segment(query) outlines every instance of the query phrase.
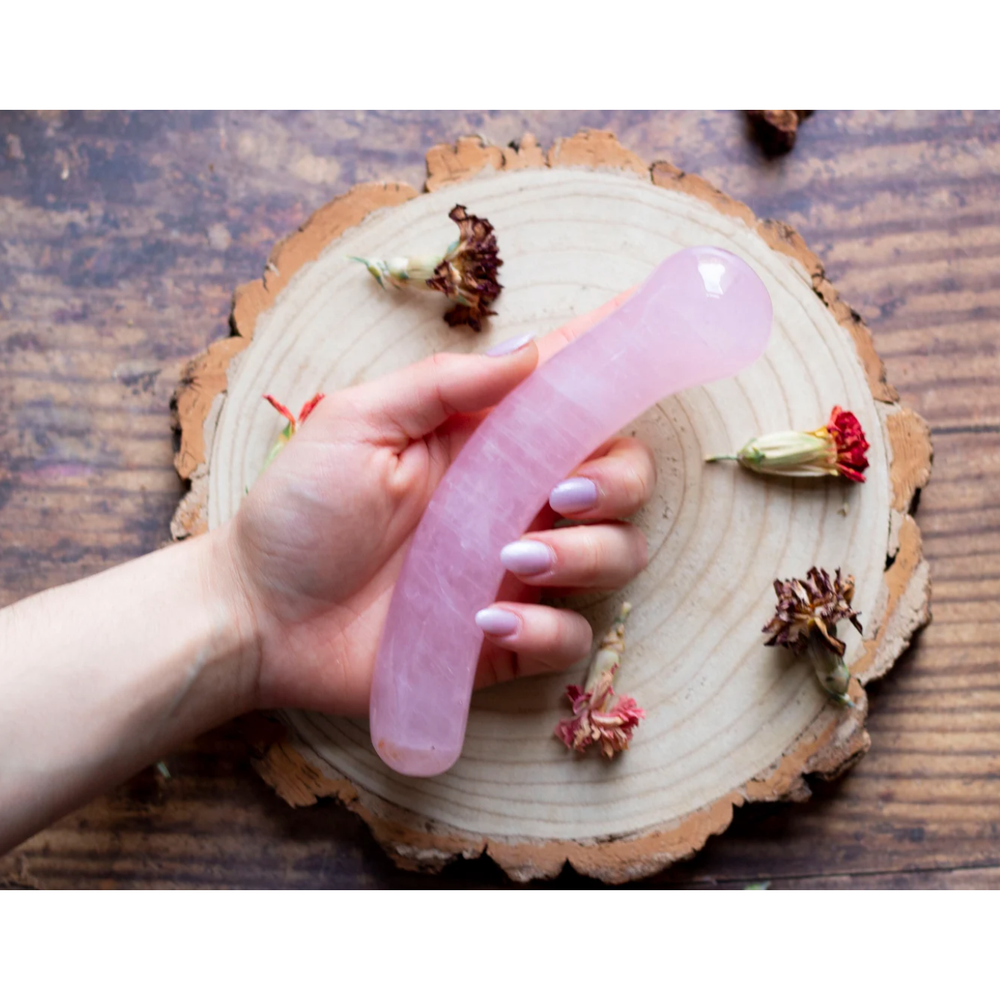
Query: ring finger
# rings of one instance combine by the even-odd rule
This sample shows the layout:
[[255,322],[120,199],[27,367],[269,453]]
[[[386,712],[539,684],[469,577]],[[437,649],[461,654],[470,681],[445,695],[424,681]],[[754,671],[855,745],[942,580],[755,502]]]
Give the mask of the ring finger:
[[646,539],[639,529],[628,523],[604,523],[593,525],[582,525],[547,531],[533,532],[502,548],[500,555],[503,566],[516,577],[532,586],[577,589],[613,590],[622,587],[646,567],[648,556]]

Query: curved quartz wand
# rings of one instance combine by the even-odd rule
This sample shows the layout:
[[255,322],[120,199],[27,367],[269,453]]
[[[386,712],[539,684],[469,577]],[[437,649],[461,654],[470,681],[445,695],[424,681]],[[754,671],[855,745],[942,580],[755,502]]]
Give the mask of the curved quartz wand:
[[392,768],[407,775],[430,776],[445,772],[461,755],[476,667],[484,637],[474,620],[475,613],[493,602],[505,571],[498,556],[503,546],[520,537],[546,502],[551,489],[612,435],[661,399],[683,389],[736,374],[763,354],[773,320],[770,299],[761,280],[744,260],[722,249],[701,247],[682,250],[665,260],[624,304],[542,365],[495,408],[468,441],[436,489],[416,531],[393,594],[376,661],[371,700],[371,737],[377,753]]

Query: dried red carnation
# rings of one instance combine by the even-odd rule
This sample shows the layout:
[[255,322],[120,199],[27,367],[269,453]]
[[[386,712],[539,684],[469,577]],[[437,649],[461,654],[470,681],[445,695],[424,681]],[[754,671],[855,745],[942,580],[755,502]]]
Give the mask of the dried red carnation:
[[845,619],[850,621],[860,633],[862,629],[858,616],[851,606],[854,593],[854,576],[842,578],[839,567],[832,580],[827,571],[813,566],[805,579],[774,580],[774,587],[779,601],[774,616],[761,631],[771,635],[765,646],[781,645],[800,655],[806,652],[809,639],[816,636],[832,653],[842,656],[846,645],[836,637],[836,623]]
[[863,471],[869,464],[865,455],[869,447],[859,420],[850,412],[835,405],[826,424],[814,430],[806,431],[779,431],[753,438],[735,455],[710,456],[707,461],[734,459],[746,468],[759,473],[799,477],[842,476],[857,482],[865,482]]
[[836,466],[841,475],[854,481],[865,482],[864,470],[869,466],[866,456],[869,446],[860,423],[852,412],[843,410],[838,406],[834,406],[826,427],[836,446],[837,454]]

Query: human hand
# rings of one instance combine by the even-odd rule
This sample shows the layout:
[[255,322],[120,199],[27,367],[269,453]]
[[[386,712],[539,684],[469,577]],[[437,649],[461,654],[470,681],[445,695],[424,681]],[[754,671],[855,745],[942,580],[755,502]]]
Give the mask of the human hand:
[[[541,339],[499,356],[439,354],[380,380],[329,395],[317,407],[251,491],[234,520],[221,531],[219,550],[232,562],[260,653],[252,701],[259,707],[293,706],[343,714],[366,713],[377,647],[407,545],[434,490],[457,453],[487,413],[544,359],[617,306],[623,297]],[[576,612],[535,604],[543,588],[566,591],[619,589],[646,566],[646,540],[635,526],[619,521],[637,511],[651,496],[656,473],[650,449],[633,438],[615,438],[595,453],[556,490],[525,536],[504,549],[502,557],[508,569],[496,603],[476,617],[486,636],[478,668],[477,685],[566,668],[586,655],[593,641],[589,623]],[[585,524],[555,529],[554,524],[563,514]]]
[[[366,712],[378,642],[408,543],[434,490],[458,451],[487,412],[543,360],[618,303],[612,302],[599,312],[500,357],[439,355],[378,381],[331,395],[319,405],[254,487],[234,518],[220,529],[0,609],[0,853],[194,736],[252,708],[291,706],[348,714]],[[587,479],[596,488],[596,501],[573,511],[573,487],[557,490],[526,536],[502,554],[509,569],[498,603],[477,617],[487,636],[479,665],[479,684],[563,668],[588,654],[591,628],[578,613],[535,605],[542,588],[611,589],[622,586],[646,564],[645,542],[635,527],[618,522],[648,499],[656,477],[649,449],[630,439],[616,439],[575,471],[577,508]],[[586,524],[557,530],[552,505]],[[552,559],[548,569],[538,567],[539,555]]]

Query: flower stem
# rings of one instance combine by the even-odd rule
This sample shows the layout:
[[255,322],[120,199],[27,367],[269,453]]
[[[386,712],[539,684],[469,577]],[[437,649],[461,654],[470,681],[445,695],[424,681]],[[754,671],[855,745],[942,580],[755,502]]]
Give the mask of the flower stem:
[[585,690],[593,690],[604,673],[611,671],[613,675],[620,666],[625,647],[624,635],[626,622],[632,609],[631,603],[624,602],[611,627],[600,643],[589,668],[585,684]]
[[[848,695],[848,691],[851,675],[842,656],[830,649],[817,631],[812,631],[807,644],[807,651],[818,679],[831,698],[842,705],[854,708],[855,704]],[[831,626],[829,630],[835,637],[835,627]]]

